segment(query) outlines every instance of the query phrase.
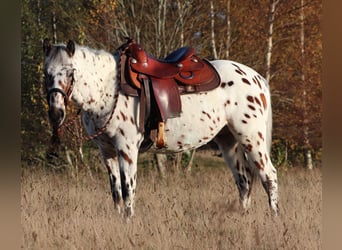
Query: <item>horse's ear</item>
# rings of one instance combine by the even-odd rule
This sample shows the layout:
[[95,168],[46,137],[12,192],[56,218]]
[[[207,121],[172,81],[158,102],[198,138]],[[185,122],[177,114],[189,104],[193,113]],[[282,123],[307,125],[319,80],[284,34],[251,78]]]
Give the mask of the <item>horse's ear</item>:
[[49,56],[48,55],[51,49],[51,44],[48,38],[45,38],[43,42],[43,49],[45,56]]
[[69,40],[68,44],[67,42],[67,46],[66,49],[69,56],[72,57],[74,55],[75,51],[75,44],[72,40]]

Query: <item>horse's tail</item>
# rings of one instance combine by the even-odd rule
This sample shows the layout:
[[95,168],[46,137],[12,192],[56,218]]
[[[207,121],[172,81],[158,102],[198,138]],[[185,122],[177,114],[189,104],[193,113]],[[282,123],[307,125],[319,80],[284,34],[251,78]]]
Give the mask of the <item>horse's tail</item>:
[[266,137],[266,144],[269,155],[271,151],[272,137],[272,131],[273,123],[272,110],[271,101],[270,101],[268,109],[268,112],[266,124],[267,128]]
[[266,132],[266,144],[269,155],[271,151],[272,137],[273,119],[272,108],[272,104],[271,97],[270,88],[269,84],[265,78],[264,80],[266,85],[268,89],[269,99],[267,114],[266,127],[267,131]]

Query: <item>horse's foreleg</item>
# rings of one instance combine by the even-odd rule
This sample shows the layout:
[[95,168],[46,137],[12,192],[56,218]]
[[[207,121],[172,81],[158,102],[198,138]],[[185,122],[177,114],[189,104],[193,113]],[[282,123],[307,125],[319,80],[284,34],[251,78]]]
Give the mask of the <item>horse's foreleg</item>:
[[121,212],[122,202],[121,181],[119,167],[118,162],[116,157],[104,157],[104,161],[108,171],[110,186],[115,208],[117,209],[119,213]]
[[248,161],[247,161],[243,151],[237,141],[227,127],[224,127],[221,131],[214,139],[218,146],[226,163],[231,170],[236,183],[237,187],[239,191],[240,203],[245,210],[249,209],[250,203],[250,196],[252,188],[254,177],[254,172],[249,169]]
[[137,168],[137,163],[138,149],[130,149],[129,151],[126,149],[118,149],[118,153],[120,169],[120,173],[122,188],[122,195],[124,203],[124,210],[126,218],[132,217],[134,214],[134,198],[136,190]]

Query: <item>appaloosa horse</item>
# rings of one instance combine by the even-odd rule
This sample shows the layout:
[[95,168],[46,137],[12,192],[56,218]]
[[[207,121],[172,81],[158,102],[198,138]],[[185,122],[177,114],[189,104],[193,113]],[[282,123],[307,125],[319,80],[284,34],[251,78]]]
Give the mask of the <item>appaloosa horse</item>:
[[[269,205],[276,215],[278,211],[278,199],[277,172],[271,162],[270,155],[272,120],[270,93],[268,84],[263,77],[252,69],[236,62],[225,60],[215,60],[210,62],[218,72],[221,79],[220,86],[210,91],[181,95],[182,111],[181,116],[166,120],[165,126],[165,138],[167,147],[159,148],[153,145],[150,150],[157,153],[178,152],[197,148],[212,140],[216,142],[233,174],[239,191],[240,199],[243,208],[247,208],[250,204],[250,195],[254,176],[259,176],[269,199]],[[61,127],[65,119],[67,102],[70,98],[82,111],[82,118],[85,129],[99,147],[109,174],[111,191],[115,206],[120,211],[123,207],[125,216],[133,216],[134,197],[136,192],[137,168],[138,152],[144,137],[139,126],[139,98],[126,95],[120,90],[120,51],[114,54],[77,45],[71,40],[67,44],[51,45],[46,39],[44,43],[45,63],[44,72],[49,108],[48,112],[50,121],[55,131]]]

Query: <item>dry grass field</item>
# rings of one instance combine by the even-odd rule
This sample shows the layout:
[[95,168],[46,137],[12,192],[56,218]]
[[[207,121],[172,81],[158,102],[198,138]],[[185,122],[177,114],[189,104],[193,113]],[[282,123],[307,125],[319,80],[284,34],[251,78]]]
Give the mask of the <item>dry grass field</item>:
[[[222,160],[216,157],[209,159],[197,155],[194,168],[190,174],[170,171],[162,181],[159,177],[157,171],[140,169],[139,173],[135,209],[135,217],[127,223],[113,208],[107,176],[104,171],[97,171],[90,176],[89,170],[82,169],[77,172],[53,170],[41,167],[33,168],[23,167],[21,179],[21,200],[22,248],[27,249],[311,249],[322,249],[322,174],[320,169],[307,171],[300,167],[287,170],[279,169],[280,217],[273,218],[268,207],[266,194],[262,188],[260,182],[256,182],[252,194],[252,207],[248,213],[242,213],[239,206],[237,190],[229,170],[225,168]],[[206,162],[210,162],[211,167],[203,167]]]

